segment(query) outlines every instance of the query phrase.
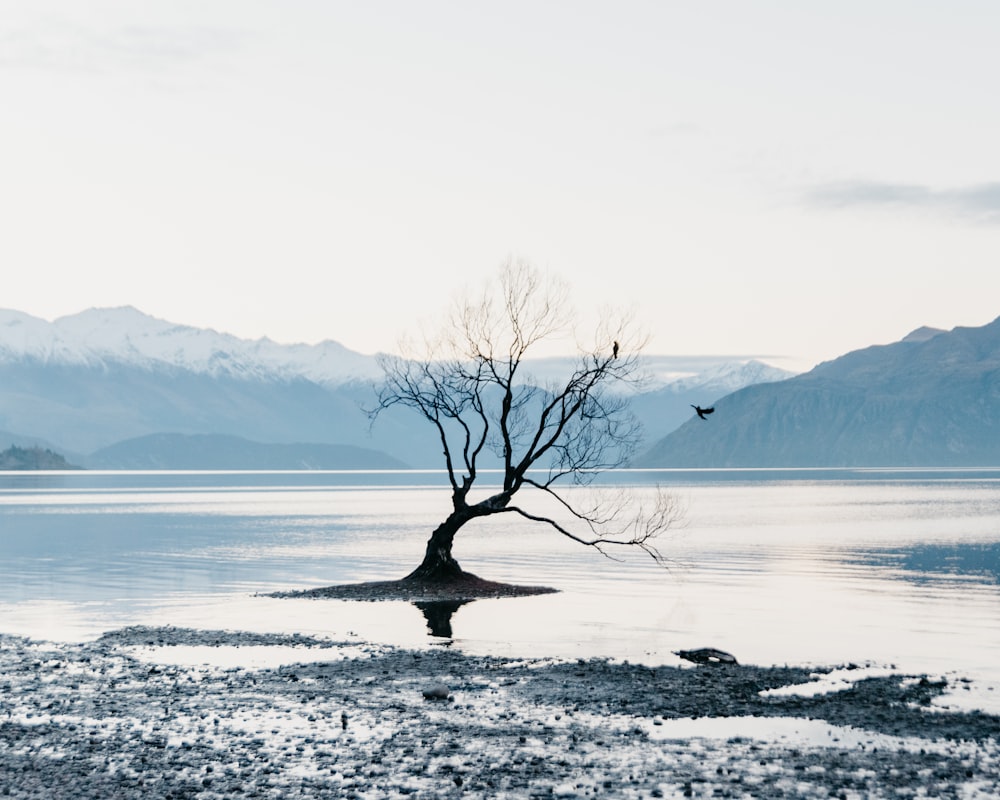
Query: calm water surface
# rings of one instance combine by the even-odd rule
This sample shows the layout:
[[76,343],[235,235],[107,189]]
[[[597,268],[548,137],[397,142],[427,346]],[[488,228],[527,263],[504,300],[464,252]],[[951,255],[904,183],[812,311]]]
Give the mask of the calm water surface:
[[255,593],[403,576],[418,562],[429,532],[447,511],[449,498],[440,472],[376,473],[0,473],[0,632],[61,640],[86,639],[123,624],[142,624],[308,633],[413,646],[451,645],[468,652],[527,657],[605,656],[649,663],[678,663],[673,649],[718,646],[750,664],[872,662],[917,671],[960,672],[994,688],[1000,706],[1000,470],[797,470],[619,472],[609,482],[634,485],[640,496],[657,484],[668,487],[685,508],[684,524],[662,542],[674,564],[666,571],[639,553],[614,561],[510,515],[471,526],[457,537],[455,555],[465,568],[487,578],[556,587],[558,595],[470,602],[453,613],[451,638],[430,636],[422,612],[411,604],[269,599]]

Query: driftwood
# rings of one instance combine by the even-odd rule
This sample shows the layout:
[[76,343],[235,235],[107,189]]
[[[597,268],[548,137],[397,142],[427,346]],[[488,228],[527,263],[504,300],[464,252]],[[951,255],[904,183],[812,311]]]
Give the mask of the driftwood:
[[727,664],[738,665],[738,662],[734,656],[727,652],[714,648],[698,648],[700,649],[672,651],[677,655],[685,660],[700,664]]

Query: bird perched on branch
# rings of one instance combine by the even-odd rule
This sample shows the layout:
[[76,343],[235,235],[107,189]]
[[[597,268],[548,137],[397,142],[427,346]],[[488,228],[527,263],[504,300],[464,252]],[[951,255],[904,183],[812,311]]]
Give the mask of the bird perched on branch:
[[706,408],[702,408],[696,405],[691,404],[695,410],[700,419],[707,419],[707,415],[714,412],[714,407]]
[[617,358],[619,351],[619,344],[616,340],[613,343],[613,352],[612,356],[613,358]]

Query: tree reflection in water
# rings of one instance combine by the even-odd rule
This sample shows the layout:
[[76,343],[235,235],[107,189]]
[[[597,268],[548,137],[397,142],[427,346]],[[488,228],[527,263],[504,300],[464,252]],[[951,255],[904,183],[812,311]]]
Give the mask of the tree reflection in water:
[[414,602],[414,604],[424,615],[430,635],[443,638],[453,638],[451,619],[455,611],[473,600],[449,600],[447,601],[432,601]]

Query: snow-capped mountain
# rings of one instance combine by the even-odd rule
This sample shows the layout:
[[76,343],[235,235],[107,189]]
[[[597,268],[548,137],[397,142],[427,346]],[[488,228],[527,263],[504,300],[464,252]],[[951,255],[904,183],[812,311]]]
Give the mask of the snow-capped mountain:
[[253,379],[286,379],[303,378],[323,385],[338,384],[349,380],[374,378],[380,374],[375,358],[354,352],[331,340],[312,345],[304,344],[283,345],[267,339],[247,340],[212,330],[176,324],[152,317],[132,307],[91,309],[50,322],[18,311],[0,310],[0,363],[28,359],[39,363],[97,367],[110,364],[150,369],[170,367],[198,374]]
[[[631,396],[667,390],[677,393],[684,393],[704,388],[716,397],[753,383],[783,380],[794,373],[745,356],[717,355],[677,355],[643,354],[640,363],[641,381],[621,388]],[[525,360],[526,374],[544,384],[553,379],[558,383],[577,365],[577,359],[569,357],[549,357]]]
[[742,362],[727,362],[695,374],[678,379],[668,384],[666,388],[673,393],[688,393],[702,389],[717,397],[736,391],[746,386],[783,380],[791,377],[792,373],[755,359]]

